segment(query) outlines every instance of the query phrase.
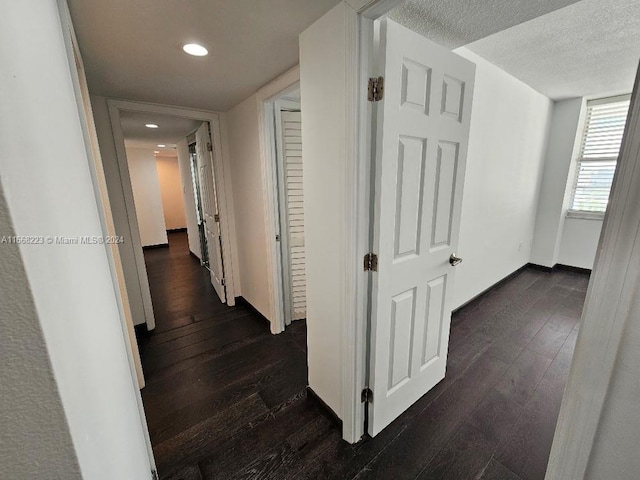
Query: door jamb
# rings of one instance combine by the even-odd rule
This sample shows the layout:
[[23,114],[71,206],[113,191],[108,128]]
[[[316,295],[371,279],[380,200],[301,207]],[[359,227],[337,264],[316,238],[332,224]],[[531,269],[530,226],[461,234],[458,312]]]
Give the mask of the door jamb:
[[225,276],[227,295],[227,305],[234,306],[238,290],[234,272],[233,244],[235,246],[235,230],[233,226],[233,210],[229,158],[223,152],[220,114],[215,112],[163,105],[113,99],[107,101],[121,181],[124,193],[126,209],[136,261],[138,280],[142,291],[144,308],[148,329],[155,328],[155,323],[149,285],[140,237],[127,161],[123,134],[120,121],[120,111],[149,113],[181,117],[210,123],[212,134],[218,141],[213,140],[214,172],[217,183],[222,186],[218,199],[221,228],[223,262],[225,266]]
[[296,66],[256,92],[258,118],[263,196],[263,213],[267,238],[267,268],[270,281],[268,285],[272,316],[271,331],[274,334],[282,333],[285,328],[284,301],[281,252],[279,243],[276,239],[276,235],[280,235],[279,221],[278,186],[276,179],[276,150],[273,133],[275,129],[274,121],[274,103],[277,98],[299,86],[300,76],[299,66]]
[[342,303],[343,321],[341,352],[342,358],[343,440],[352,443],[359,441],[364,434],[365,410],[361,398],[361,391],[368,386],[368,321],[370,306],[370,276],[362,267],[363,256],[370,251],[372,238],[371,180],[373,111],[367,99],[367,83],[374,64],[373,39],[373,22],[405,0],[377,0],[366,2],[354,0],[347,0],[346,5],[346,89],[345,116],[348,129],[346,133],[346,153],[347,163],[344,186],[345,202],[345,242],[343,256],[345,291]]

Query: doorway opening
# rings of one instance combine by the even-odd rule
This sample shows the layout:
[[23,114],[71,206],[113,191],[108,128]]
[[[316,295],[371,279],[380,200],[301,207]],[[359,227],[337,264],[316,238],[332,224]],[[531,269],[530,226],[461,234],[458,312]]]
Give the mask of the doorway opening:
[[[236,290],[233,268],[234,242],[233,218],[230,214],[231,196],[228,160],[222,154],[220,122],[218,114],[180,108],[109,99],[107,102],[117,157],[119,181],[111,177],[112,188],[121,187],[131,243],[120,247],[131,260],[123,263],[127,288],[130,292],[131,304],[136,324],[145,323],[149,331],[155,328],[155,315],[142,248],[169,244],[164,221],[159,192],[158,170],[155,166],[156,158],[173,157],[173,166],[178,165],[180,194],[174,191],[174,201],[169,201],[171,207],[176,207],[176,197],[183,202],[184,220],[189,252],[207,267],[211,282],[219,299],[231,306],[235,304]],[[142,171],[130,170],[129,160],[132,152],[142,156]],[[189,145],[194,143],[191,137],[195,137],[195,154],[189,152]],[[142,185],[137,196],[134,191],[134,182]]]
[[[417,58],[416,52],[426,52],[431,46],[409,48],[427,39],[388,19],[381,20],[381,32],[372,33],[377,26],[370,22],[370,33],[380,50],[375,50],[370,40],[364,50],[372,62],[365,69],[371,79],[369,100],[373,102],[367,115],[375,131],[374,214],[373,252],[379,257],[373,277],[372,325],[362,337],[372,342],[369,356],[371,376],[365,381],[375,400],[369,407],[369,433],[375,435],[393,421],[393,397],[406,404],[397,408],[404,413],[412,403],[411,394],[421,402],[438,395],[460,373],[458,369],[474,365],[478,358],[495,359],[505,367],[493,381],[491,395],[502,396],[526,416],[545,403],[544,422],[553,431],[570,365],[593,258],[588,268],[562,265],[560,260],[543,270],[553,275],[529,283],[533,275],[529,253],[487,286],[504,292],[503,278],[517,279],[531,295],[542,295],[519,311],[508,307],[485,316],[479,309],[496,290],[474,300],[475,295],[456,294],[452,302],[453,274],[447,275],[461,261],[457,254],[477,264],[482,251],[471,244],[481,242],[489,222],[469,228],[469,214],[465,228],[460,229],[462,182],[456,185],[458,174],[463,176],[466,153],[477,158],[484,148],[481,142],[455,138],[467,127],[486,134],[496,125],[504,132],[515,124],[506,125],[484,105],[474,106],[472,116],[484,118],[484,124],[470,119],[471,93],[486,101],[487,96],[500,94],[488,91],[485,79],[494,74],[505,87],[500,93],[523,86],[509,85],[508,73],[466,49],[452,52],[439,46],[425,62]],[[547,97],[528,94],[533,102],[527,106],[526,94],[519,99],[522,116],[530,124],[523,141],[535,142],[539,151],[537,158],[528,157],[540,177],[547,168],[546,131],[558,110],[567,113]],[[519,456],[523,452],[509,447],[508,440],[526,436],[533,426],[515,418],[496,449],[496,456],[520,474],[528,468]],[[627,113],[619,104],[610,104],[606,113],[614,112],[617,118],[598,122],[595,152],[603,154],[601,144],[615,145],[614,165]],[[594,105],[608,101],[578,98],[573,132],[566,135],[571,148],[587,127],[579,120],[581,104]],[[604,174],[577,175],[581,193],[590,187],[606,198]],[[552,439],[539,430],[529,446],[542,456],[543,475]],[[437,363],[441,363],[439,379],[432,379],[431,386],[414,391],[411,384]],[[418,280],[411,280],[411,261],[442,253],[447,255],[420,271]],[[526,240],[513,242],[513,252],[531,250],[536,220],[534,213],[525,232]],[[467,177],[472,189],[465,202],[481,202],[478,171]],[[535,203],[540,201],[539,183],[522,181]],[[614,123],[621,126],[615,139],[603,142],[602,124],[606,125],[606,135]],[[469,287],[472,268],[462,264],[465,278],[460,288]],[[567,186],[571,197],[572,168],[567,157]],[[429,128],[439,121],[443,123],[434,137],[429,139]],[[582,153],[590,154],[588,133],[584,133]],[[455,64],[473,65],[467,74]],[[430,123],[416,129],[422,115]],[[468,207],[464,210],[482,217],[482,212]],[[482,82],[474,87],[474,69]],[[599,166],[590,161],[589,174]],[[451,449],[457,449],[456,439],[451,439]],[[478,269],[474,276],[490,275]],[[476,296],[486,291],[486,287],[477,289]],[[483,245],[485,256],[492,247]],[[444,58],[446,65],[433,65]],[[400,274],[394,281],[394,268]],[[534,102],[543,106],[537,111]]]
[[120,118],[125,147],[126,161],[134,202],[134,213],[143,249],[168,247],[170,233],[185,232],[188,238],[189,252],[200,260],[200,264],[210,272],[212,284],[221,302],[226,302],[224,266],[222,252],[219,204],[213,167],[213,144],[209,122],[170,116],[126,111],[121,113]]

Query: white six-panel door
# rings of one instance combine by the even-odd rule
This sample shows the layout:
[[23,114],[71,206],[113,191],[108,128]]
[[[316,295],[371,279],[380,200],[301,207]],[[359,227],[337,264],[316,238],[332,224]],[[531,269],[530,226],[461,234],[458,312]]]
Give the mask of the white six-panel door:
[[196,150],[199,180],[201,188],[201,196],[205,233],[209,258],[208,258],[211,281],[213,286],[221,301],[226,303],[226,295],[223,283],[224,275],[220,235],[220,225],[218,213],[216,190],[213,167],[213,153],[210,149],[211,139],[208,122],[204,122],[196,132]]
[[384,99],[375,104],[377,118],[374,249],[378,256],[378,270],[373,275],[370,366],[370,387],[373,393],[373,401],[369,409],[369,433],[374,436],[445,377],[451,312],[451,298],[455,268],[450,263],[450,256],[457,248],[475,69],[473,64],[389,19],[380,23],[380,41],[378,53],[379,75],[384,75]]

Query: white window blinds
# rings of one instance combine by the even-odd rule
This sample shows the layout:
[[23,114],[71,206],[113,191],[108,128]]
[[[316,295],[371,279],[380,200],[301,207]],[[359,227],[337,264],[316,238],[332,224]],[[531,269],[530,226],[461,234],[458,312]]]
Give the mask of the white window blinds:
[[620,148],[630,102],[630,95],[615,97],[590,101],[587,104],[587,112],[579,157],[571,210],[576,211],[603,213],[606,209]]

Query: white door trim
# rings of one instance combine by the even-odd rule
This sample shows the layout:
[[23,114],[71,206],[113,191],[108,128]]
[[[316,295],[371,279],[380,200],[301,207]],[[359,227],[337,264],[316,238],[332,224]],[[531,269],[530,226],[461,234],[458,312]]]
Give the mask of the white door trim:
[[587,294],[573,360],[559,416],[546,477],[547,480],[584,478],[597,436],[597,432],[611,381],[616,368],[616,361],[627,323],[638,320],[637,290],[640,279],[640,272],[637,267],[640,262],[640,147],[640,100],[638,96],[640,85],[640,69],[635,83],[633,96],[611,194],[601,234],[596,260]]
[[273,314],[273,320],[271,324],[271,332],[277,335],[285,330],[284,298],[282,279],[282,267],[280,245],[275,239],[279,233],[279,217],[277,176],[276,167],[276,151],[274,134],[275,130],[274,119],[274,102],[277,98],[298,87],[300,79],[300,71],[298,65],[271,82],[256,93],[260,144],[260,158],[263,193],[263,213],[267,238],[267,265],[269,281],[268,285],[270,302],[270,310]]
[[121,181],[123,188],[129,227],[135,255],[137,275],[142,293],[146,321],[148,329],[155,328],[155,321],[146,269],[140,237],[127,161],[123,134],[120,119],[120,111],[149,113],[182,117],[210,123],[213,137],[214,158],[222,161],[214,161],[216,181],[221,187],[218,200],[220,216],[223,260],[225,265],[225,274],[228,304],[233,307],[238,290],[234,273],[235,258],[233,252],[235,241],[235,231],[229,160],[228,155],[223,155],[224,151],[220,113],[163,105],[113,99],[108,99],[108,106]]

